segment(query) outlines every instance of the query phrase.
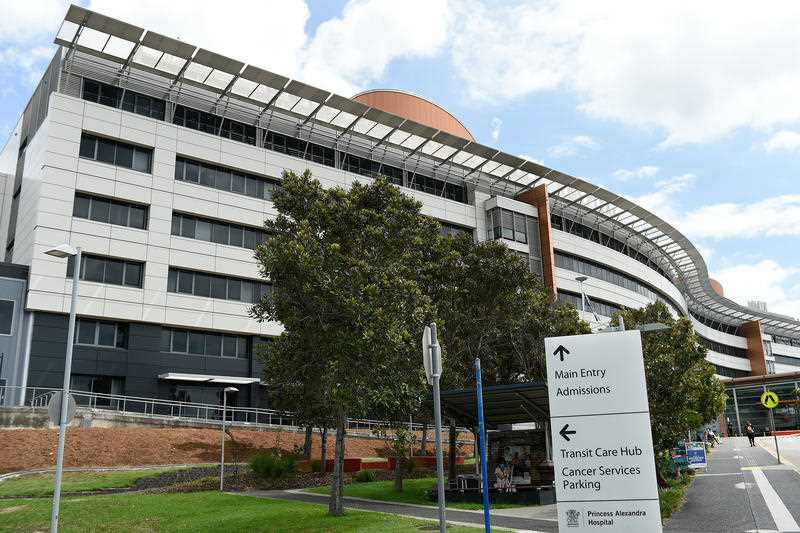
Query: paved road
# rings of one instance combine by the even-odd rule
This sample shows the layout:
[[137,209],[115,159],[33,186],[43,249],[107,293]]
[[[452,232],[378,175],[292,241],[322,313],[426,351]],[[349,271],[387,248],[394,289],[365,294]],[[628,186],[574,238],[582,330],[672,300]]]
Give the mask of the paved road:
[[[344,504],[347,508],[401,515],[417,518],[430,519],[438,519],[438,509],[434,507],[383,502],[345,497]],[[516,516],[504,516],[492,512],[492,526],[516,531],[539,532],[558,532],[557,522],[553,520],[544,518],[527,518]],[[256,496],[321,504],[327,503],[327,497],[308,493],[293,491],[253,491],[244,493],[249,496]],[[447,509],[447,516],[448,522],[452,522],[479,526],[483,526],[483,516],[481,512]]]
[[800,531],[800,474],[789,465],[778,465],[776,459],[764,447],[758,446],[751,448],[746,438],[726,438],[711,456],[708,469],[698,474],[697,478],[687,492],[687,500],[682,509],[670,518],[665,527],[665,532],[680,533],[706,533],[790,531]]

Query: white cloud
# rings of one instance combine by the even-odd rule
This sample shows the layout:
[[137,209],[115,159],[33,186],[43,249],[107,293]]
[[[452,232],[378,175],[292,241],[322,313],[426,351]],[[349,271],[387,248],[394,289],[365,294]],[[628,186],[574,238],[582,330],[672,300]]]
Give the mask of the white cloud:
[[499,117],[493,117],[491,121],[491,131],[490,135],[494,143],[498,142],[500,135],[503,122]]
[[545,164],[544,160],[533,156],[528,154],[519,154],[518,157],[544,166]]
[[619,169],[613,172],[613,176],[621,181],[627,181],[635,179],[649,178],[654,176],[659,172],[659,167],[650,165],[646,165],[633,169]]
[[677,224],[689,237],[713,239],[740,238],[752,238],[764,236],[800,236],[800,195],[780,195],[748,204],[732,203],[723,203],[704,206],[686,213]]
[[0,42],[9,43],[13,42],[18,43],[29,41],[47,36],[54,35],[70,4],[70,0],[38,0],[34,1],[13,1],[3,2],[3,15],[0,19]]
[[655,182],[656,190],[650,193],[630,199],[634,202],[649,210],[668,222],[675,224],[681,217],[677,208],[676,195],[689,189],[696,179],[696,175],[692,173],[687,173]]
[[599,144],[593,140],[590,136],[584,135],[577,135],[565,139],[557,145],[552,146],[547,149],[549,155],[557,158],[577,155],[582,149],[587,149],[594,150],[599,149]]
[[507,5],[487,4],[474,0],[463,0],[455,5],[459,21],[453,36],[452,57],[457,74],[464,82],[468,97],[480,102],[503,102],[539,91],[570,90],[578,96],[580,109],[591,116],[646,128],[656,127],[665,130],[667,144],[711,141],[741,127],[765,128],[800,119],[800,100],[795,97],[800,80],[800,40],[796,37],[800,20],[800,2],[773,2],[768,9],[749,9],[718,0],[695,2],[684,0],[658,3],[624,0],[614,2],[548,1]]
[[780,313],[794,317],[800,317],[800,286],[796,285],[792,286],[792,281],[798,281],[799,268],[785,268],[771,260],[763,260],[757,263],[732,265],[712,273],[711,277],[719,281],[723,286],[726,296],[741,304],[745,304],[749,301],[756,300],[766,301],[770,312]]
[[766,151],[771,152],[779,150],[794,151],[800,148],[800,133],[798,132],[786,130],[782,130],[775,133],[763,144]]

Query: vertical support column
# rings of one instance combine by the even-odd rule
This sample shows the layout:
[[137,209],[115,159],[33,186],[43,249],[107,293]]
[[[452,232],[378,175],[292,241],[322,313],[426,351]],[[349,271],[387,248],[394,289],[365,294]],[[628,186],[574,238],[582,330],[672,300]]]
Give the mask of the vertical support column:
[[739,412],[738,401],[736,390],[735,388],[732,389],[733,395],[734,403],[736,419],[737,425],[738,435],[741,436],[742,432],[741,424]]
[[751,367],[751,376],[768,375],[768,369],[763,339],[763,329],[759,320],[743,323],[740,328],[747,341],[747,352]]
[[541,246],[542,273],[545,285],[549,290],[551,294],[551,301],[555,301],[557,293],[555,275],[555,263],[551,223],[549,201],[546,185],[543,184],[532,189],[525,191],[516,197],[517,200],[533,206],[537,208],[540,248]]
[[449,428],[449,434],[448,479],[448,484],[450,488],[454,488],[456,485],[457,474],[456,467],[456,459],[457,448],[456,444],[457,438],[457,433],[455,420],[451,418]]

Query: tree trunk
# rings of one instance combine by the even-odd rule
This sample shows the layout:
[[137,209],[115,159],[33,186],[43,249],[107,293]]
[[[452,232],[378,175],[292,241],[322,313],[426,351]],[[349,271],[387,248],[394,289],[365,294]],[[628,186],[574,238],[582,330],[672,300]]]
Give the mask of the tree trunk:
[[401,464],[402,458],[398,456],[396,458],[396,463],[394,471],[394,492],[403,492],[403,469]]
[[339,516],[343,515],[343,494],[344,476],[345,434],[346,416],[344,412],[340,411],[337,417],[337,423],[335,445],[334,470],[334,474],[329,506],[329,514],[335,516]]
[[303,456],[305,460],[310,460],[312,447],[313,429],[313,425],[307,425],[305,429],[305,436],[303,448]]
[[428,425],[427,420],[423,420],[422,425],[422,435],[421,440],[420,455],[423,456],[427,455],[428,435]]
[[327,442],[328,430],[327,423],[323,429],[321,439],[321,472],[326,472],[327,456]]

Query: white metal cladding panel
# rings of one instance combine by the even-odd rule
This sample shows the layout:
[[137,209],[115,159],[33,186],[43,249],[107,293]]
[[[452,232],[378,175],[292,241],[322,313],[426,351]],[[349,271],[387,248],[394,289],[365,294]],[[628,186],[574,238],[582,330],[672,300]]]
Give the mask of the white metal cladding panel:
[[746,338],[722,332],[707,326],[698,321],[693,317],[691,317],[692,324],[696,332],[705,338],[731,346],[747,349],[747,342]]
[[602,264],[630,275],[643,281],[667,295],[686,311],[686,302],[679,289],[668,280],[655,271],[638,261],[626,255],[605,246],[560,230],[553,229],[552,232],[555,249],[579,256]]
[[775,373],[793,372],[797,372],[800,368],[797,366],[778,363],[775,363]]
[[[598,279],[590,278],[591,279],[583,284],[584,291],[590,299],[596,299],[601,300],[630,308],[641,308],[653,302],[650,299],[638,293]],[[561,268],[556,268],[556,284],[558,288],[574,293],[580,294],[580,284],[574,279],[581,274]]]
[[751,371],[750,361],[748,359],[736,357],[708,350],[706,358],[711,363],[730,368],[742,370]]
[[790,346],[783,344],[777,343],[773,341],[771,345],[773,353],[787,356],[800,358],[800,347]]

